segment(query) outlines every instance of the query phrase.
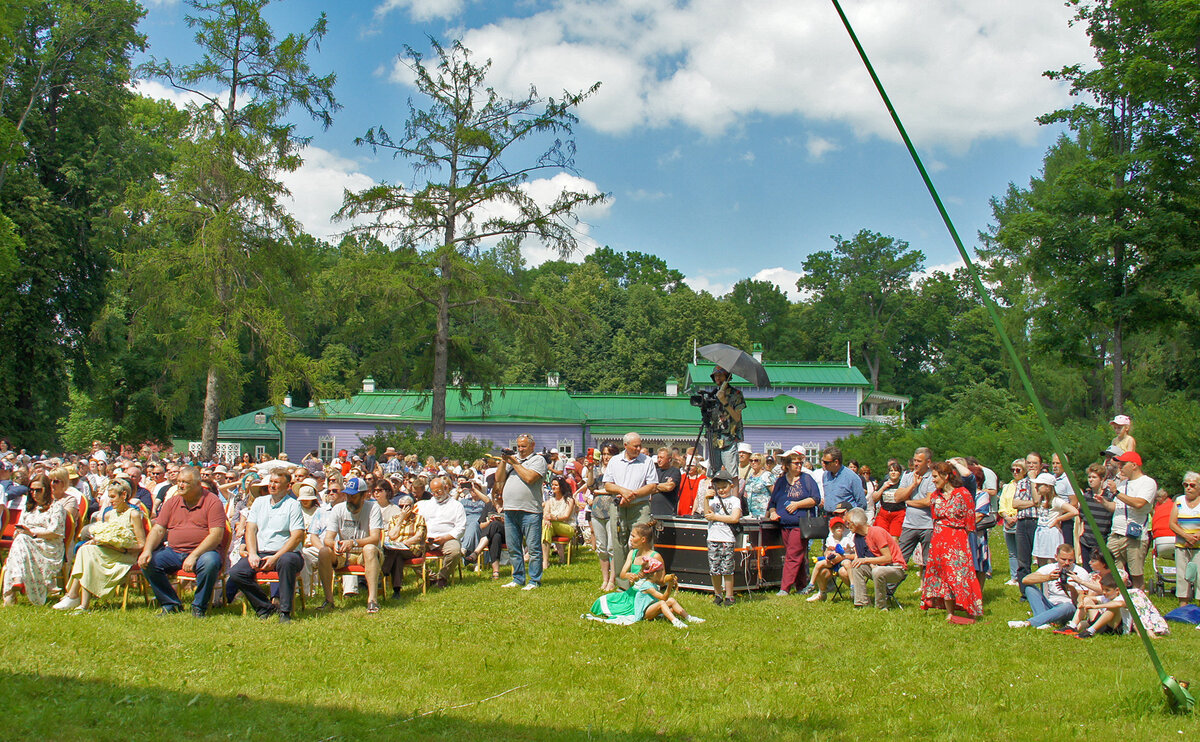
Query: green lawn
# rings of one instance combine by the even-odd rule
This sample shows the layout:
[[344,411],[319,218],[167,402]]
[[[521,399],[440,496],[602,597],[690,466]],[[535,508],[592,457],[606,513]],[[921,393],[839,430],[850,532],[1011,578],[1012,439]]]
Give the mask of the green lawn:
[[[848,602],[809,604],[799,597],[754,596],[729,609],[716,609],[706,596],[685,592],[684,604],[710,621],[683,632],[661,621],[620,628],[578,619],[594,598],[599,571],[587,552],[579,564],[551,568],[540,591],[500,590],[498,583],[469,574],[444,592],[414,593],[368,617],[361,598],[330,616],[306,615],[288,627],[240,615],[240,608],[220,610],[201,622],[183,614],[162,618],[139,602],[124,615],[118,607],[70,616],[24,604],[0,612],[5,640],[2,690],[6,711],[0,739],[252,739],[273,740],[366,739],[623,740],[646,739],[880,739],[895,735],[964,739],[1188,739],[1200,731],[1195,718],[1168,714],[1141,646],[1136,637],[1100,637],[1086,642],[1045,632],[1008,629],[1006,620],[1026,616],[1012,589],[993,579],[985,590],[986,620],[976,626],[953,626],[916,608],[913,576],[900,588],[905,611],[852,610]],[[1166,668],[1183,679],[1192,679],[1200,632],[1173,624],[1174,635],[1155,641]]]

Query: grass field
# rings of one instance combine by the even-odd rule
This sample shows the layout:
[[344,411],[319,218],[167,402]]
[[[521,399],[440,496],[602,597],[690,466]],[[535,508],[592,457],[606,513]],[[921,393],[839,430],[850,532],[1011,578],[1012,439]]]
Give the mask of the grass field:
[[[1189,739],[1200,731],[1196,718],[1168,714],[1140,642],[1134,637],[1100,637],[1086,642],[1042,631],[1008,629],[1005,621],[1027,615],[1013,590],[992,579],[985,589],[985,622],[959,627],[917,609],[912,576],[900,588],[904,611],[852,610],[848,602],[808,604],[800,597],[753,596],[726,610],[712,606],[707,596],[685,592],[683,604],[709,621],[684,632],[660,620],[621,628],[578,619],[597,594],[598,569],[587,551],[578,564],[551,568],[540,591],[500,590],[498,583],[469,574],[446,590],[422,596],[410,586],[405,597],[368,617],[361,597],[330,616],[305,615],[287,627],[241,615],[240,608],[220,609],[202,621],[183,615],[160,617],[141,603],[122,615],[118,605],[79,616],[26,605],[0,610],[4,637],[2,739],[247,739],[260,740],[385,739],[536,740],[882,739],[899,735],[943,739]],[[1173,635],[1155,642],[1168,671],[1183,679],[1194,678],[1200,631],[1173,624]]]

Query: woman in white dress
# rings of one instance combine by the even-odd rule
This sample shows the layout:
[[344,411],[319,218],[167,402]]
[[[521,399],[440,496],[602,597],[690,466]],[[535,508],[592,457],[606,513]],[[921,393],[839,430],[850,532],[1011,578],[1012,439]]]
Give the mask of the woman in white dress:
[[128,480],[118,479],[109,483],[106,493],[111,503],[101,514],[99,523],[91,528],[92,538],[77,549],[70,580],[64,597],[52,607],[59,610],[78,609],[87,611],[92,598],[106,595],[123,583],[144,546],[146,535],[143,512],[130,504],[132,492]]
[[50,492],[50,479],[44,472],[35,476],[29,484],[30,492],[20,523],[16,526],[11,548],[4,569],[2,588],[4,605],[14,605],[16,585],[23,585],[25,593],[31,603],[40,605],[45,604],[49,586],[62,569],[64,554],[64,539],[67,516],[62,507],[55,505]]

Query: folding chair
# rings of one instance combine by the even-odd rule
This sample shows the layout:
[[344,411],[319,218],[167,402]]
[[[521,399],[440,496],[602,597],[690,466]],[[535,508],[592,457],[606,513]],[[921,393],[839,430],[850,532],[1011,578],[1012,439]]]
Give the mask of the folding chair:
[[[422,561],[422,573],[423,583],[427,583],[429,571],[428,562],[435,559],[437,567],[433,572],[440,572],[444,564],[445,557],[442,550],[430,547],[426,551]],[[462,566],[463,562],[460,558],[458,565],[458,578],[462,581]]]
[[896,598],[896,594],[899,588],[905,581],[908,575],[907,571],[901,580],[895,583],[891,583],[887,585],[888,603],[889,608],[893,606],[897,609],[901,610],[905,609]]

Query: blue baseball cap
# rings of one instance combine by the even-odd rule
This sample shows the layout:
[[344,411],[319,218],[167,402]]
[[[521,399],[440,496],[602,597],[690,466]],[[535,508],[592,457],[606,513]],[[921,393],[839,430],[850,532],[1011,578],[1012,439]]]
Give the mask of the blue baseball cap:
[[343,484],[342,493],[347,496],[354,495],[365,492],[367,488],[364,481],[357,477],[348,477]]

